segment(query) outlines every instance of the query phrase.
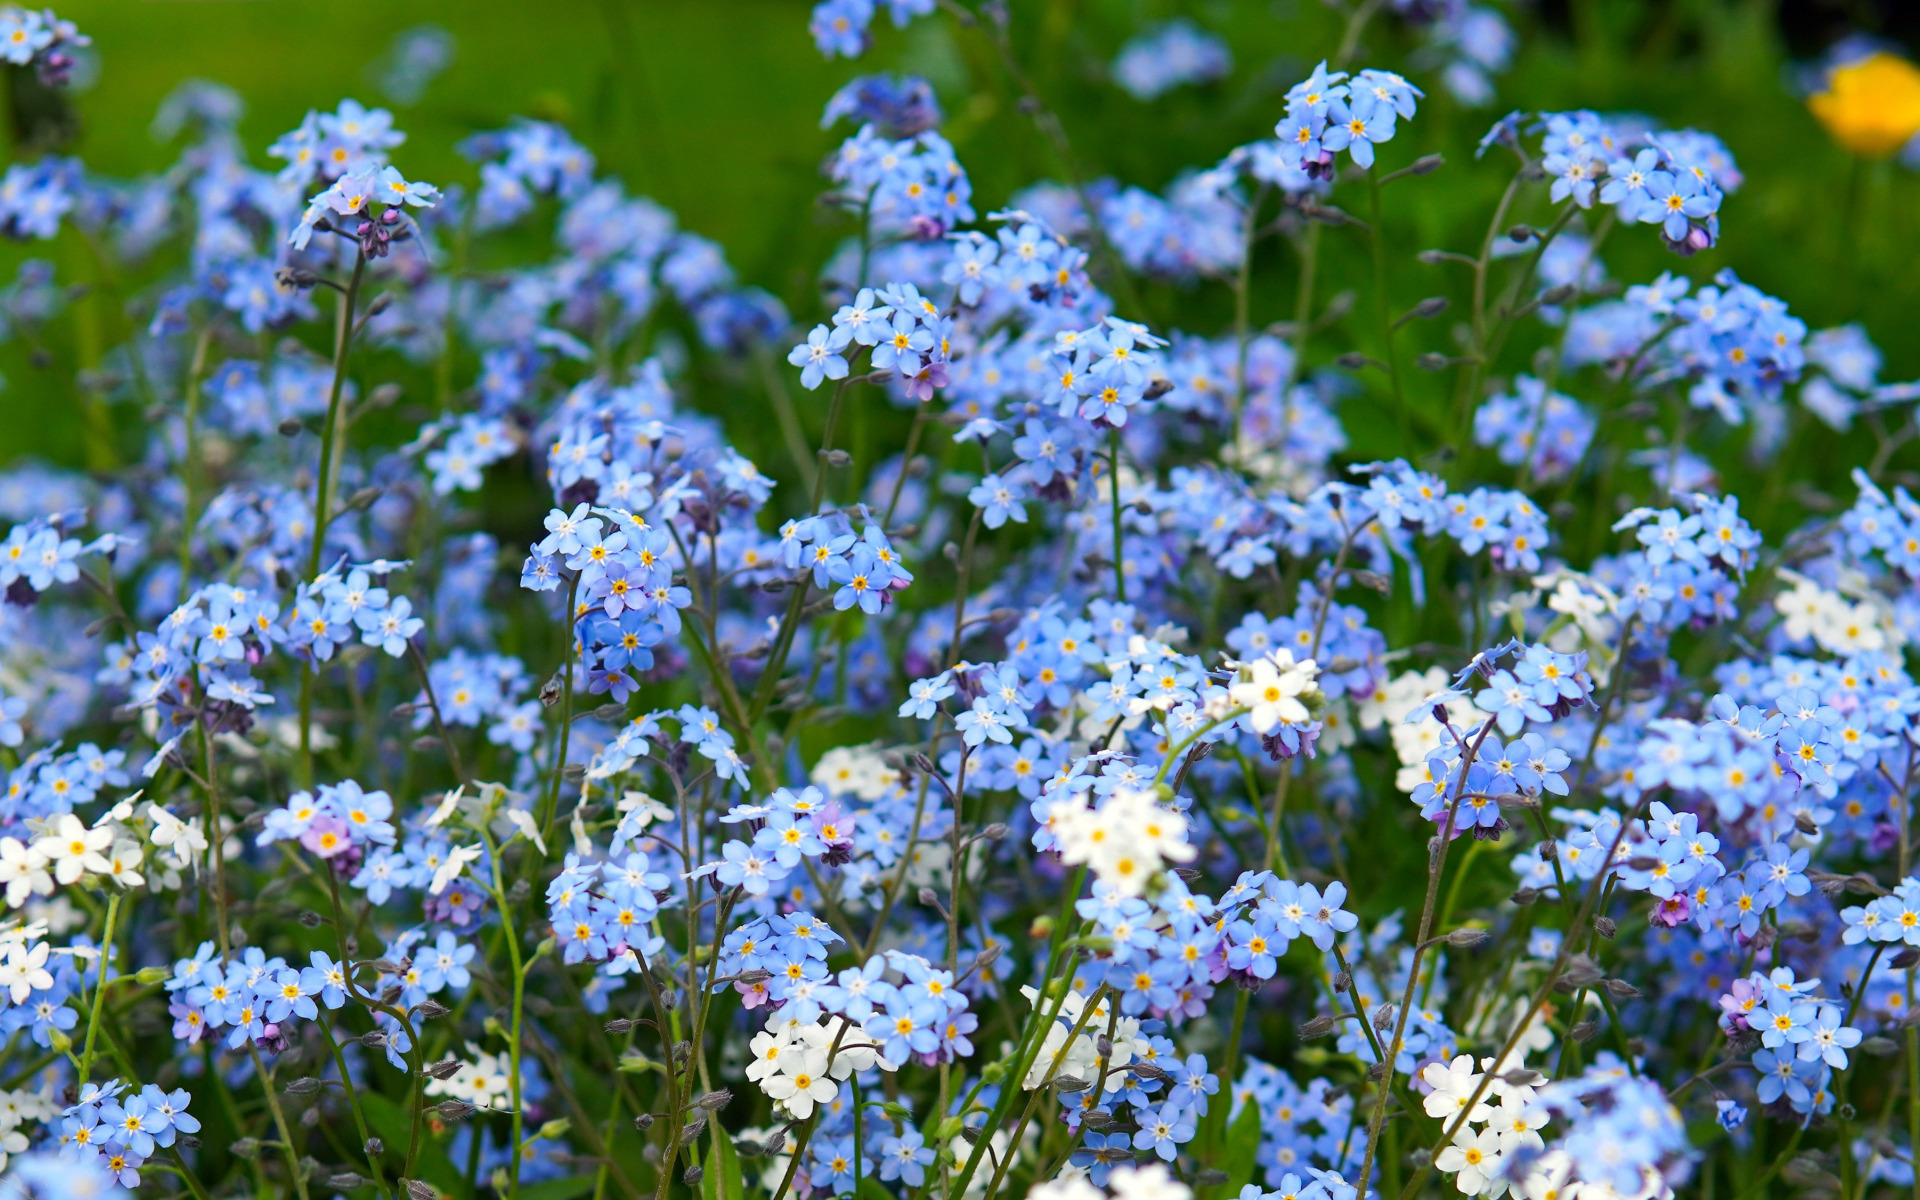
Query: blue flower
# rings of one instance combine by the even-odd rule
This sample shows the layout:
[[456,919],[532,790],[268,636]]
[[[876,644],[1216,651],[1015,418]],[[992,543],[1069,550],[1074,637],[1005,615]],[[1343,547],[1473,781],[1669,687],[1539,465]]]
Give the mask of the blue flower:
[[789,364],[802,367],[801,383],[809,390],[817,389],[823,381],[844,379],[848,374],[849,364],[841,352],[850,340],[850,335],[844,326],[830,330],[824,325],[817,325],[809,332],[806,342],[795,346],[788,355]]
[[1327,126],[1321,137],[1321,145],[1328,151],[1348,150],[1354,162],[1361,167],[1371,167],[1374,162],[1374,146],[1392,139],[1396,131],[1396,109],[1390,104],[1383,104],[1370,92],[1354,93],[1349,100],[1336,99],[1330,102],[1327,112]]
[[1163,1160],[1171,1162],[1178,1156],[1179,1146],[1195,1137],[1195,1127],[1188,1114],[1179,1103],[1169,1102],[1157,1110],[1145,1108],[1136,1114],[1138,1129],[1133,1138],[1133,1144],[1136,1150],[1151,1150]]
[[881,1140],[878,1149],[879,1176],[884,1181],[900,1180],[908,1187],[919,1187],[925,1182],[925,1168],[931,1165],[936,1157],[933,1149],[925,1145],[924,1139],[918,1130],[908,1126],[898,1134]]

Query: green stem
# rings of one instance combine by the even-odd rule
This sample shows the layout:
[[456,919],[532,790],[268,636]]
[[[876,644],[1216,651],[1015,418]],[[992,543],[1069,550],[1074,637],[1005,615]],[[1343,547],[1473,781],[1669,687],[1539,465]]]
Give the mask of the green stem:
[[511,1119],[509,1185],[507,1196],[518,1197],[523,1153],[524,1111],[522,1092],[523,1026],[525,1006],[525,985],[527,972],[513,919],[513,911],[503,879],[500,849],[485,830],[480,830],[482,841],[487,847],[491,864],[492,890],[501,915],[502,928],[512,971],[512,998],[510,1034],[510,1098],[513,1108]]
[[372,1140],[346,1061],[337,1040],[331,1032],[331,1022],[324,1019],[318,1023],[341,1078],[344,1093],[378,1194],[386,1196],[387,1190],[379,1155],[366,1148]]
[[[356,260],[349,284],[337,303],[335,350],[327,411],[323,427],[318,479],[315,496],[314,529],[305,578],[310,580],[318,575],[327,531],[331,520],[332,494],[340,434],[340,419],[349,350],[354,330],[354,311],[365,272],[366,258],[363,251],[356,250]],[[310,670],[302,674],[299,735],[300,778],[303,786],[311,786],[313,775],[311,738],[312,684]]]
[[[231,940],[227,898],[224,851],[226,836],[222,826],[222,810],[211,735],[205,723],[200,722],[206,774],[205,778],[207,831],[214,876],[214,901],[216,928],[223,961],[231,957]],[[303,668],[303,678],[310,678],[310,673]]]
[[[1053,932],[1053,944],[1033,1011],[1013,1058],[1013,1067],[1003,1079],[1001,1092],[984,1127],[988,1131],[999,1129],[1004,1123],[1014,1098],[1044,1043],[1046,1031],[1056,1019],[1071,988],[1071,975],[1061,980],[1058,993],[1041,1020],[1048,985],[1053,982],[1066,942],[1066,931],[1071,923],[1075,903],[1084,886],[1087,869],[1082,866],[1066,891],[1062,909]],[[991,1138],[984,1134],[974,1146],[949,1196],[963,1197]],[[937,1124],[946,1114],[934,1112],[931,1119]],[[1073,1041],[1070,1036],[1061,1048],[1062,1055]],[[1083,1017],[1090,1011],[1094,1001],[1089,999]],[[1017,1145],[1010,1143],[1009,1152]]]
[[264,1094],[280,1138],[283,1154],[300,1200],[307,1200],[308,1193],[305,1178],[274,1084],[273,1074],[265,1067],[260,1058],[256,1044],[250,1041],[248,1045],[248,1051],[263,1087]]
[[184,388],[185,456],[182,472],[183,500],[181,538],[178,554],[180,577],[177,589],[178,601],[183,604],[191,588],[193,531],[196,523],[196,485],[201,474],[197,436],[198,416],[203,370],[212,332],[210,326],[203,329],[196,343]]
[[1373,270],[1383,358],[1387,365],[1392,393],[1397,411],[1405,411],[1405,401],[1394,342],[1393,322],[1387,284],[1387,252],[1382,219],[1378,167],[1377,162],[1367,167],[1371,215],[1370,241],[1372,250]]
[[561,715],[551,784],[545,797],[538,824],[544,840],[552,836],[552,824],[557,814],[566,761],[570,746],[573,700],[574,656],[579,643],[576,611],[579,577],[575,574],[569,584],[565,617],[566,645],[561,667],[562,681]]
[[1369,1185],[1372,1167],[1380,1142],[1380,1133],[1385,1120],[1387,1100],[1394,1083],[1395,1063],[1401,1045],[1419,981],[1421,963],[1432,929],[1440,880],[1451,844],[1466,780],[1482,744],[1493,729],[1494,721],[1489,718],[1463,756],[1452,800],[1445,820],[1431,844],[1425,895],[1406,981],[1391,1037],[1385,1045],[1381,1065],[1383,1071],[1369,1124],[1367,1145],[1357,1186],[1365,1190]]
[[1280,762],[1272,804],[1272,819],[1267,829],[1266,848],[1264,861],[1267,868],[1285,877],[1288,871],[1281,839],[1282,825],[1292,772],[1292,759]]
[[1209,1165],[1216,1162],[1226,1127],[1232,1092],[1238,1068],[1238,1060],[1251,993],[1248,989],[1237,987],[1230,1030],[1224,1050],[1224,1057],[1219,1077],[1222,1089],[1210,1116],[1205,1145]]
[[852,1107],[854,1152],[853,1167],[853,1195],[857,1198],[861,1191],[862,1169],[864,1142],[860,1085],[857,1070],[850,1076]]
[[354,329],[354,313],[366,265],[365,254],[357,252],[354,269],[348,286],[337,305],[336,340],[327,414],[324,422],[316,501],[314,534],[309,556],[307,579],[318,576],[325,538],[331,517],[331,499],[336,463],[340,418],[348,355]]
[[1256,240],[1258,213],[1269,191],[1269,185],[1263,182],[1257,190],[1244,215],[1239,268],[1235,288],[1236,374],[1232,414],[1233,435],[1237,438],[1247,394],[1247,362],[1250,337],[1250,289],[1253,248]]
[[833,443],[844,408],[846,395],[854,379],[851,374],[837,385],[829,407],[824,427],[821,447],[816,456],[818,465],[812,487],[811,508],[814,513],[818,513],[824,498],[828,473],[828,457],[833,448]]
[[1109,430],[1110,471],[1109,478],[1111,498],[1114,561],[1113,565],[1117,599],[1119,603],[1126,604],[1126,584],[1124,570],[1124,540],[1119,468],[1120,458],[1120,435],[1117,427]]
[[94,1044],[100,1028],[105,994],[109,983],[110,958],[114,942],[115,928],[121,897],[116,893],[110,896],[105,918],[103,937],[99,948],[100,963],[87,1032],[78,1069],[78,1080],[83,1083],[89,1079],[91,1066],[95,1057]]

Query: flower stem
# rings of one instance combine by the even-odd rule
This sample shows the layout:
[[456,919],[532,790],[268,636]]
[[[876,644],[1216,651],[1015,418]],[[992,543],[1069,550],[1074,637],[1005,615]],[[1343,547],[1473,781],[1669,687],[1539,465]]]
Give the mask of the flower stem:
[[366,1148],[372,1138],[346,1061],[337,1040],[331,1030],[331,1023],[323,1019],[319,1024],[323,1035],[341,1078],[344,1094],[359,1137],[377,1193],[384,1196],[387,1190],[379,1155]]
[[1117,600],[1122,604],[1126,603],[1126,585],[1124,569],[1124,539],[1119,469],[1120,455],[1120,435],[1117,427],[1109,430],[1109,481],[1111,497],[1114,561],[1113,565]]
[[366,265],[365,254],[358,252],[349,284],[337,305],[335,351],[327,414],[324,422],[316,497],[314,532],[308,562],[307,579],[318,575],[331,513],[331,498],[338,454],[340,416],[349,350],[354,330],[354,314]]
[[304,1175],[274,1084],[273,1074],[262,1064],[256,1043],[249,1041],[248,1051],[254,1065],[256,1075],[261,1081],[268,1106],[279,1134],[283,1154],[300,1200],[307,1200],[308,1193]]
[[100,1029],[104,999],[109,980],[109,960],[111,955],[120,900],[118,893],[110,896],[106,913],[102,941],[99,948],[99,969],[87,1032],[78,1069],[78,1080],[82,1083],[86,1082],[95,1056],[94,1046],[96,1037]]
[[1393,322],[1387,284],[1387,250],[1382,221],[1380,180],[1376,161],[1367,168],[1371,214],[1370,238],[1372,251],[1374,281],[1383,357],[1387,365],[1392,393],[1397,410],[1405,410],[1405,401],[1394,343]]

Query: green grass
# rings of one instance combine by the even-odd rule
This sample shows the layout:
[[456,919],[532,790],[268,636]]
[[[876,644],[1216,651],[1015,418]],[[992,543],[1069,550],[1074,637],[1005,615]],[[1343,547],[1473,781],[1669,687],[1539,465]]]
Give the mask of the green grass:
[[[594,0],[542,6],[426,0],[402,8],[403,24],[437,22],[457,37],[457,60],[418,104],[397,111],[410,140],[395,157],[408,174],[444,184],[473,178],[452,144],[517,112],[564,122],[598,154],[604,169],[675,210],[687,227],[721,241],[743,279],[775,291],[802,321],[818,315],[817,270],[846,227],[817,205],[819,163],[836,141],[816,120],[827,95],[856,72],[886,68],[914,70],[934,80],[949,115],[946,130],[974,179],[982,213],[1027,183],[1069,170],[1014,104],[1014,93],[986,38],[941,16],[897,33],[882,19],[877,47],[858,63],[822,61],[804,31],[807,6],[797,0]],[[1493,111],[1465,110],[1433,88],[1419,116],[1383,155],[1391,166],[1437,150],[1449,161],[1436,175],[1396,186],[1387,221],[1397,305],[1459,285],[1411,256],[1422,247],[1473,248],[1508,167],[1472,161],[1472,143],[1506,107],[1632,109],[1718,133],[1734,150],[1748,181],[1725,205],[1723,247],[1684,263],[1660,250],[1650,230],[1622,231],[1607,247],[1616,278],[1635,283],[1668,268],[1703,279],[1724,265],[1787,301],[1813,328],[1858,319],[1888,354],[1890,379],[1920,375],[1920,343],[1911,330],[1920,295],[1910,247],[1920,243],[1920,179],[1891,164],[1854,164],[1833,146],[1782,83],[1786,68],[1770,4],[1689,0],[1585,0],[1564,29],[1518,14],[1523,49]],[[1340,18],[1315,0],[1160,2],[1144,0],[1013,0],[1016,52],[1069,133],[1078,170],[1155,188],[1272,129],[1283,90],[1338,41]],[[71,149],[98,171],[125,177],[166,167],[174,153],[147,133],[155,106],[181,80],[200,76],[236,87],[249,103],[240,132],[254,156],[311,107],[329,108],[344,96],[379,101],[364,68],[387,47],[394,25],[308,0],[214,3],[80,0],[60,8],[94,37],[102,76],[76,100],[83,130]],[[74,465],[83,461],[73,366],[93,363],[116,324],[109,313],[96,330],[65,320],[45,334],[51,365],[34,367],[24,346],[0,348],[0,459],[32,453]],[[1237,62],[1229,81],[1139,105],[1103,79],[1101,66],[1141,22],[1184,11],[1229,37]],[[1141,288],[1142,314],[1157,326],[1214,332],[1231,320],[1226,288]],[[1258,253],[1253,316],[1261,324],[1291,315],[1293,258],[1274,241]],[[1360,454],[1431,452],[1364,398],[1343,412]],[[0,271],[28,254],[54,258],[67,282],[92,282],[95,269],[75,238],[5,250]],[[1367,273],[1359,238],[1330,231],[1325,296]],[[1785,465],[1805,475],[1861,448],[1814,430]],[[1376,21],[1358,58],[1404,66],[1410,42],[1392,22]],[[1370,340],[1371,312],[1355,312],[1352,328],[1329,334],[1319,358]],[[1401,352],[1450,348],[1445,319],[1421,326]],[[1442,405],[1451,381],[1414,379],[1415,403]],[[114,411],[124,434],[136,413]],[[1525,369],[1524,352],[1502,368]]]

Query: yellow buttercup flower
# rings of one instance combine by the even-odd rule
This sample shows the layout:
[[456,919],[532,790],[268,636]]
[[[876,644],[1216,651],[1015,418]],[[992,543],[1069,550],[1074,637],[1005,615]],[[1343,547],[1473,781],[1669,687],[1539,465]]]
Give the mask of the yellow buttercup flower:
[[1851,62],[1830,72],[1826,90],[1808,97],[1808,108],[1845,149],[1866,157],[1887,157],[1897,152],[1920,132],[1920,69],[1904,58],[1882,52]]

